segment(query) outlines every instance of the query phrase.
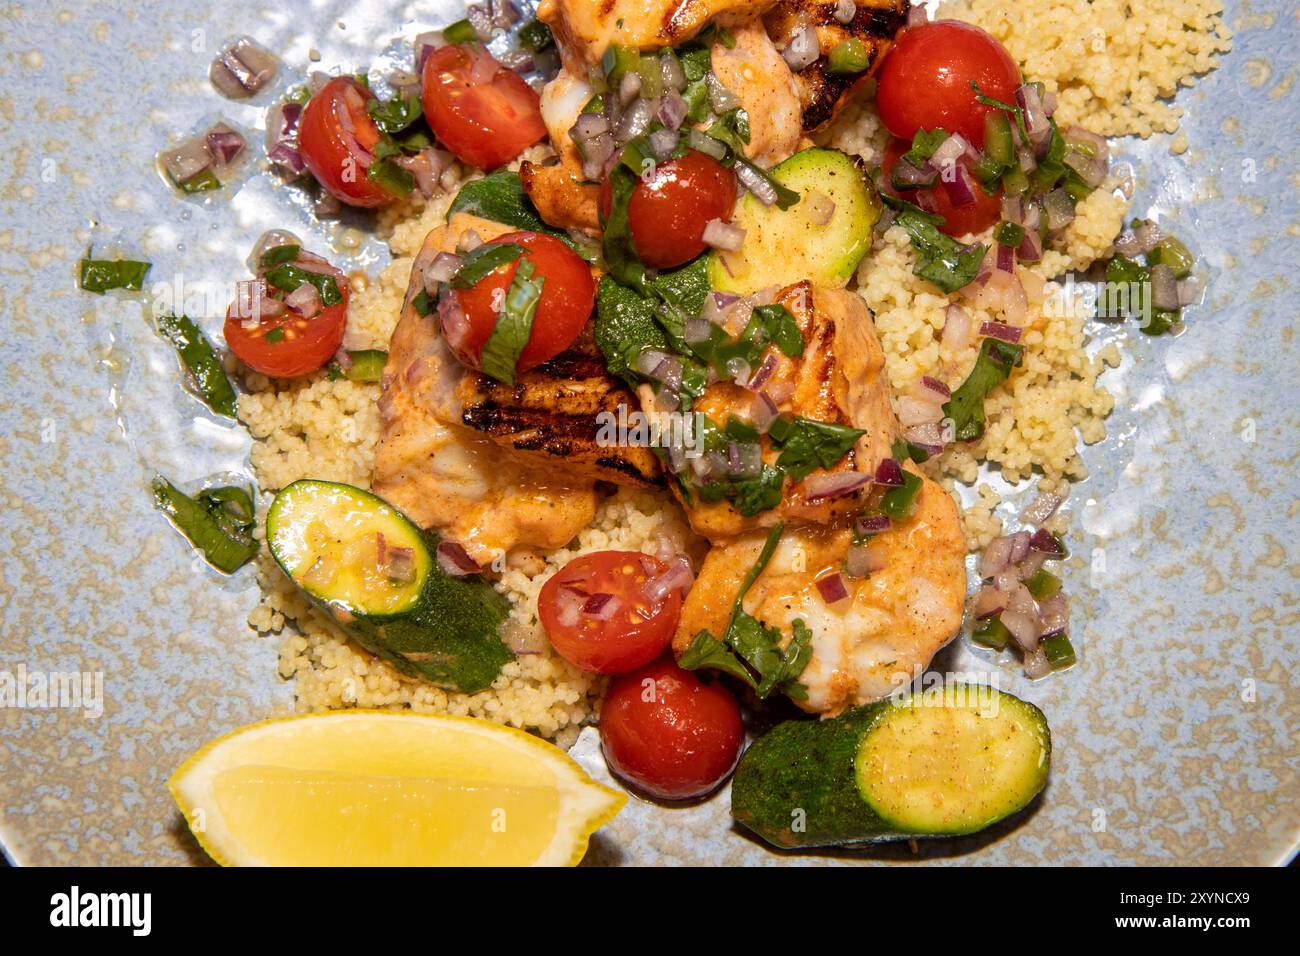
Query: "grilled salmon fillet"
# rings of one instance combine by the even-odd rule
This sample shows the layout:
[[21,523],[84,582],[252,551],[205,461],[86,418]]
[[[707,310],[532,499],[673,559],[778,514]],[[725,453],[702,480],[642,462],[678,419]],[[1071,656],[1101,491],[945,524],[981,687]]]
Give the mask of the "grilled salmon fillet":
[[[812,657],[798,680],[807,690],[807,698],[794,702],[806,710],[827,716],[881,698],[911,681],[959,631],[966,596],[965,539],[955,501],[941,486],[923,477],[912,516],[874,537],[869,547],[876,567],[866,578],[842,578],[850,596],[830,606],[817,588],[817,579],[841,573],[853,534],[845,524],[787,527],[771,560],[744,599],[745,610],[766,624],[780,628],[788,644],[796,618],[812,631]],[[735,598],[762,549],[766,534],[757,532],[712,547],[686,599],[672,645],[680,655],[701,630],[708,629],[715,637],[725,632]]]
[[612,44],[643,49],[653,49],[680,44],[690,39],[712,22],[730,26],[760,15],[773,5],[774,0],[542,0],[537,9],[537,16],[554,34],[564,64],[574,76],[585,76],[589,65],[599,64],[607,47]]
[[[782,413],[861,429],[865,432],[831,472],[854,471],[874,475],[882,459],[889,457],[900,430],[891,405],[882,352],[869,311],[860,297],[847,291],[819,288],[802,281],[779,292],[775,299],[793,314],[805,342],[802,357],[787,357],[773,344],[765,357],[775,358],[776,366],[763,388],[774,400]],[[668,482],[686,510],[692,529],[715,542],[784,522],[826,523],[863,509],[873,486],[869,484],[853,493],[834,499],[809,499],[807,480],[827,473],[819,468],[801,482],[786,481],[779,507],[745,517],[727,501],[686,500],[676,482]],[[709,386],[693,408],[717,423],[725,423],[731,416],[747,421],[754,394],[728,380]],[[771,464],[780,452],[763,439],[763,461]]]
[[[609,375],[588,327],[569,349],[549,361],[518,376],[512,387],[456,364],[442,381],[433,381],[423,398],[443,423],[470,430],[551,473],[587,482],[601,480],[637,486],[657,486],[663,483],[658,458],[646,447],[603,447],[597,443],[602,413],[616,414],[619,406],[636,407],[636,398],[623,384]],[[423,269],[441,252],[455,252],[459,238],[471,229],[487,242],[512,230],[508,226],[460,213],[446,226],[430,232],[413,268],[408,301],[423,288]],[[425,348],[438,336],[436,316],[416,325],[420,333],[406,346],[414,352]]]
[[[847,24],[840,23],[833,14],[838,3],[813,0],[781,0],[764,15],[764,25],[778,47],[784,50],[793,34],[806,23],[815,29],[821,54],[816,61],[794,74],[802,105],[802,125],[805,132],[816,130],[831,120],[859,83],[874,72],[888,50],[896,33],[904,26],[911,7],[910,0],[857,0],[854,18]],[[854,38],[861,40],[869,56],[869,68],[862,74],[836,74],[829,71],[829,53],[840,41]]]

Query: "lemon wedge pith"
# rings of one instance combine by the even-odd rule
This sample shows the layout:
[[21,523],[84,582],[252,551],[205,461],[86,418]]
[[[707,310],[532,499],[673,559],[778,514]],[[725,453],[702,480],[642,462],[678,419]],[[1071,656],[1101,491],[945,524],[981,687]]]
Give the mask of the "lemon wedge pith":
[[340,866],[455,866],[574,865],[583,857],[591,833],[616,816],[627,796],[595,782],[563,751],[522,731],[472,718],[357,710],[272,719],[239,728],[205,745],[179,767],[167,784],[197,840],[222,865]]

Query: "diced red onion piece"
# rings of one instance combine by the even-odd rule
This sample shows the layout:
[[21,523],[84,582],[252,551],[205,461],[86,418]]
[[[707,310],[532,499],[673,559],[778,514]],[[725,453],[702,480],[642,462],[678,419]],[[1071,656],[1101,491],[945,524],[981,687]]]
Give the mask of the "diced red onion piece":
[[776,404],[766,392],[760,392],[751,403],[749,414],[751,425],[762,434],[766,434],[770,429],[772,423],[778,416],[779,410]]
[[956,164],[957,160],[967,153],[971,148],[969,143],[960,133],[953,133],[937,147],[928,160],[929,165],[936,171],[943,172],[945,168]]
[[671,129],[659,129],[649,134],[648,142],[655,159],[660,162],[664,162],[668,160],[677,148],[680,137],[679,133]]
[[956,304],[947,307],[944,327],[940,344],[951,349],[962,349],[969,345],[973,339],[974,325],[974,319],[968,312]]
[[936,181],[938,175],[934,168],[927,167],[919,167],[906,158],[900,157],[891,170],[890,175],[892,182],[904,188],[930,186]]
[[1162,262],[1151,267],[1151,279],[1152,303],[1158,308],[1166,310],[1177,310],[1180,306],[1176,278],[1171,267]]
[[205,141],[207,149],[218,165],[229,165],[244,151],[246,144],[245,138],[239,133],[222,124],[217,124],[206,134]]
[[1022,204],[1020,196],[1003,196],[1001,203],[1001,215],[1003,220],[1017,224],[1022,224]]
[[1199,281],[1194,276],[1177,282],[1177,287],[1179,307],[1198,304],[1201,298],[1203,290]]
[[713,72],[705,74],[705,80],[710,106],[715,113],[720,114],[739,107],[742,105],[738,97],[731,91],[727,89]]
[[285,296],[284,301],[288,308],[305,318],[312,318],[320,313],[322,305],[321,296],[316,286],[308,282],[303,282],[299,287]]
[[709,221],[705,226],[702,237],[703,241],[709,246],[726,251],[738,251],[742,246],[745,236],[745,230],[737,226],[727,223],[715,218]]
[[161,158],[164,168],[173,181],[179,184],[189,180],[211,167],[214,159],[203,138],[192,138],[173,149],[164,151]]
[[943,416],[941,405],[927,398],[918,397],[909,395],[898,399],[898,420],[907,429],[932,423],[939,422]]
[[1072,125],[1064,133],[1064,139],[1068,142],[1086,143],[1094,149],[1096,158],[1104,163],[1109,159],[1110,150],[1108,141],[1103,137],[1077,125]]
[[932,393],[940,398],[944,401],[951,397],[951,389],[943,382],[930,376],[926,375],[920,379],[920,385],[924,391]]
[[1032,679],[1039,679],[1050,674],[1052,669],[1044,651],[1039,646],[1025,652],[1022,662],[1026,676]]
[[209,79],[219,91],[230,98],[239,99],[246,98],[261,89],[274,78],[278,68],[278,62],[274,55],[248,37],[242,37],[223,49],[212,62],[209,69]]
[[[719,161],[725,158],[727,153],[727,146],[720,141],[700,131],[693,129],[686,131],[687,143],[690,148],[704,153]],[[738,174],[744,167],[742,163],[737,169]]]
[[711,337],[713,325],[707,319],[695,318],[684,321],[683,329],[683,337],[689,344],[698,344],[708,341]]
[[1027,651],[1035,649],[1038,644],[1041,634],[1039,623],[1030,615],[1013,610],[1009,607],[1001,613],[1001,620],[1021,647]]
[[686,118],[689,110],[689,106],[680,92],[670,86],[660,100],[657,114],[659,119],[668,130],[678,130]]
[[903,472],[899,462],[892,458],[884,458],[880,462],[875,473],[873,480],[876,485],[887,487],[898,487],[904,484]]
[[444,540],[437,546],[436,557],[442,571],[450,576],[461,577],[481,573],[481,567],[469,554],[464,547],[454,541]]
[[742,186],[755,196],[758,201],[766,206],[775,205],[777,198],[777,193],[775,187],[763,177],[757,169],[747,163],[737,162],[734,171]]
[[618,87],[618,97],[621,104],[625,106],[629,104],[639,95],[642,81],[639,73],[635,70],[629,70],[623,74]]
[[1037,229],[1025,228],[1022,239],[1016,251],[1017,258],[1025,262],[1035,262],[1042,259],[1042,239]]
[[464,257],[452,253],[440,252],[425,271],[425,291],[432,293],[436,288],[437,284],[450,282],[464,263]]
[[1009,561],[1010,564],[1017,564],[1023,560],[1029,551],[1030,542],[1032,535],[1027,531],[1022,530],[1011,535],[1012,546]]
[[996,261],[997,270],[1009,274],[1013,272],[1014,264],[1015,250],[1009,247],[1000,244],[997,246]]
[[1000,612],[1006,607],[1006,595],[995,587],[991,585],[985,584],[980,587],[976,593],[973,607],[973,611],[977,619],[984,619]]
[[908,442],[923,449],[927,454],[933,455],[941,453],[944,448],[944,441],[942,431],[938,421],[913,426],[904,430],[904,436]]
[[615,140],[619,143],[626,143],[644,134],[655,114],[657,109],[657,100],[637,99],[625,112],[619,122],[614,134]]
[[614,595],[607,593],[597,593],[588,598],[582,605],[581,614],[602,621],[609,620],[619,609],[621,603]]
[[842,471],[833,473],[819,473],[809,476],[804,482],[805,497],[809,502],[836,499],[854,493],[871,480],[870,476],[854,471]]
[[753,392],[759,392],[770,378],[777,366],[777,360],[773,352],[769,352],[759,366],[749,378],[746,384],[746,388]]
[[1046,529],[1040,528],[1031,536],[1030,547],[1034,550],[1056,558],[1064,557],[1064,552],[1058,540]]
[[906,23],[907,28],[915,27],[930,22],[928,9],[923,5],[918,3],[911,6],[908,15]]
[[1058,232],[1068,226],[1074,219],[1076,214],[1073,200],[1063,188],[1058,188],[1047,194],[1043,202],[1047,229],[1052,233]]
[[652,605],[657,605],[674,590],[679,590],[684,594],[691,586],[694,580],[694,573],[688,560],[684,557],[679,556],[670,562],[668,568],[661,574],[648,580],[642,587],[642,593]]
[[806,23],[800,25],[791,36],[787,45],[782,54],[785,61],[791,70],[797,72],[812,64],[818,59],[820,52],[816,31],[811,25]]
[[1063,157],[1063,162],[1077,173],[1088,186],[1095,188],[1101,184],[1105,177],[1106,167],[1104,162],[1094,157],[1090,157],[1081,151],[1068,147]]
[[1038,92],[1032,85],[1026,84],[1018,88],[1015,95],[1017,104],[1022,108],[1026,129],[1031,143],[1037,147],[1050,140],[1051,128]]
[[666,52],[660,59],[660,68],[662,81],[666,90],[680,92],[686,85],[686,76],[680,61],[674,53]]
[[892,524],[891,520],[887,514],[861,514],[855,520],[855,531],[861,535],[872,535],[882,533],[889,530]]
[[837,0],[833,13],[836,20],[843,24],[850,24],[854,19],[857,12],[857,6],[854,0]]
[[818,579],[815,583],[824,601],[828,604],[835,604],[848,598],[849,592],[839,573],[833,573]]
[[1041,525],[1053,516],[1063,502],[1063,498],[1056,494],[1044,492],[1038,495],[1031,504],[1022,511],[1020,517],[1023,523],[1033,525]]
[[1000,536],[988,544],[980,555],[977,565],[978,575],[984,579],[993,578],[1005,571],[1010,563],[1012,544],[1011,539],[1005,536]]
[[1059,592],[1039,602],[1039,613],[1043,637],[1053,636],[1066,630],[1069,622],[1068,598],[1064,593]]
[[425,62],[430,54],[446,43],[441,31],[428,31],[416,36],[413,42],[415,72],[422,75]]

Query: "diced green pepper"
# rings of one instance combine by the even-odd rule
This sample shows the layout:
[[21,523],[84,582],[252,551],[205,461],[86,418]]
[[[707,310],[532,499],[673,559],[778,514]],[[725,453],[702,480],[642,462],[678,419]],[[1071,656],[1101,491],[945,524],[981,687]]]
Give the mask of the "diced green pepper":
[[903,470],[903,485],[890,488],[882,497],[880,503],[880,510],[895,521],[902,521],[910,517],[915,505],[915,499],[922,486],[922,479],[911,472]]
[[1040,568],[1024,584],[1036,600],[1043,600],[1056,594],[1060,591],[1062,583],[1058,577],[1044,569]]
[[870,64],[870,59],[866,48],[862,41],[856,38],[850,38],[841,41],[834,46],[829,55],[829,66],[830,72],[843,74],[862,73]]
[[1025,231],[1022,225],[1006,221],[998,223],[994,231],[994,238],[1001,245],[1015,248],[1019,246],[1024,237]]
[[1147,260],[1150,266],[1162,264],[1170,267],[1176,278],[1181,279],[1186,278],[1190,274],[1195,263],[1195,258],[1184,243],[1172,236],[1166,236],[1158,242],[1148,255]]
[[443,30],[444,39],[449,43],[456,44],[477,42],[479,38],[475,29],[468,19],[463,19],[450,25]]
[[979,645],[998,650],[1006,648],[1011,641],[1011,633],[1001,621],[999,616],[994,615],[979,622],[972,635],[972,640]]
[[1041,642],[1040,647],[1053,669],[1061,669],[1073,665],[1076,661],[1076,653],[1066,633],[1060,633],[1046,638]]

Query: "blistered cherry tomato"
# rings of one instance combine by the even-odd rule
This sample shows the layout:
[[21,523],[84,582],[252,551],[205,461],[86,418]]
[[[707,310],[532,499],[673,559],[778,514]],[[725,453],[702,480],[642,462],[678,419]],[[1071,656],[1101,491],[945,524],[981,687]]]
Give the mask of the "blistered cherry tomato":
[[229,308],[223,329],[227,344],[238,358],[248,367],[271,377],[286,378],[304,375],[324,367],[340,348],[345,328],[349,289],[346,277],[323,260],[305,253],[293,266],[317,274],[327,274],[333,277],[342,301],[332,305],[321,305],[318,312],[309,315],[310,310],[294,311],[284,303],[286,292],[270,287],[262,277],[243,284],[243,291]]
[[538,614],[553,646],[561,656],[582,669],[599,673],[621,673],[641,666],[658,657],[672,638],[681,612],[682,596],[680,587],[661,594],[650,594],[647,587],[669,569],[664,562],[639,552],[605,551],[578,556],[547,581],[539,594]]
[[[999,221],[1001,212],[1000,191],[992,194],[986,192],[971,173],[971,178],[975,202],[960,206],[954,206],[948,185],[940,181],[922,190],[890,190],[897,195],[921,206],[927,211],[944,217],[944,223],[938,228],[946,234],[955,237],[980,232]],[[894,138],[889,144],[882,162],[882,174],[886,183],[895,164],[910,149],[910,143]],[[963,157],[957,161],[970,171],[969,161]]]
[[600,728],[603,753],[612,772],[645,794],[664,800],[684,800],[702,796],[717,788],[732,773],[741,753],[744,736],[740,710],[735,698],[721,683],[705,683],[667,659],[661,659],[612,680],[602,705]]
[[[639,257],[645,265],[659,269],[670,268],[695,259],[706,247],[703,236],[706,225],[714,219],[730,222],[736,199],[736,182],[732,171],[708,155],[692,150],[681,157],[658,165],[641,178],[628,201],[628,220],[633,242]],[[601,214],[608,219],[612,206],[612,188],[607,178],[599,196]]]
[[399,198],[366,177],[372,161],[372,151],[381,139],[381,134],[367,110],[367,104],[376,97],[360,83],[349,77],[339,77],[329,81],[313,96],[304,109],[299,124],[299,148],[307,168],[328,192],[343,203],[369,208],[385,205]]
[[541,295],[534,317],[530,337],[517,362],[517,371],[527,371],[565,350],[580,334],[594,306],[595,283],[589,266],[564,243],[553,237],[531,232],[514,232],[490,241],[487,245],[516,244],[525,249],[522,256],[490,273],[470,289],[452,289],[445,295],[459,304],[459,308],[439,307],[444,339],[464,365],[479,369],[482,350],[495,328],[506,294],[522,259],[530,260],[534,269],[533,279],[543,279]]
[[959,133],[978,148],[984,144],[985,115],[995,108],[977,102],[972,80],[983,95],[1011,103],[1022,80],[1017,66],[1003,46],[989,34],[975,26],[955,20],[942,20],[909,28],[898,35],[878,71],[876,101],[882,121],[892,134],[910,142],[919,129],[932,130],[940,127],[949,133]]
[[439,142],[465,162],[485,170],[494,169],[513,160],[527,147],[541,140],[547,134],[540,110],[539,95],[521,77],[501,64],[479,44],[455,44],[439,48],[428,56],[423,69],[423,105],[425,117]]

